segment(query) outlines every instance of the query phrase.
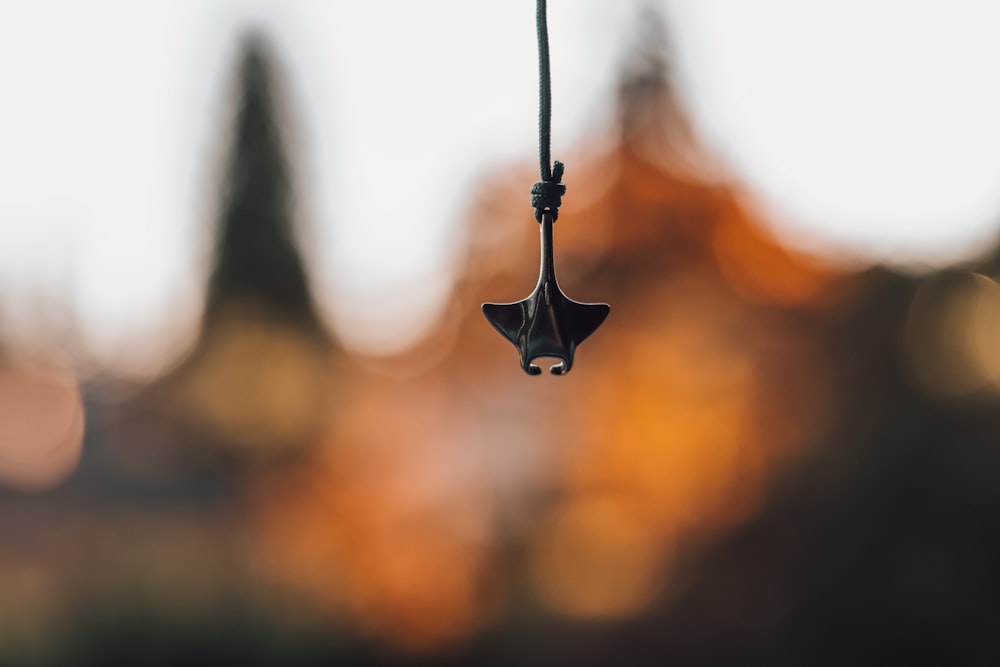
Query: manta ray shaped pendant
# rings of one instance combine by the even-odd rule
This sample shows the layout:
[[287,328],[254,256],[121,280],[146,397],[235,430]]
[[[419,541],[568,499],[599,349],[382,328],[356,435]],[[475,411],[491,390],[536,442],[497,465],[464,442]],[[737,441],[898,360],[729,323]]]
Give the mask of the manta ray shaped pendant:
[[502,304],[486,303],[482,304],[483,312],[491,325],[519,349],[522,369],[530,375],[539,375],[542,369],[530,362],[539,357],[551,357],[562,361],[550,367],[552,375],[563,375],[571,369],[576,347],[596,330],[610,313],[609,304],[590,304],[573,301],[563,294],[556,280],[553,255],[553,215],[547,210],[541,215],[540,227],[541,237],[541,266],[539,280],[532,294],[520,302]]

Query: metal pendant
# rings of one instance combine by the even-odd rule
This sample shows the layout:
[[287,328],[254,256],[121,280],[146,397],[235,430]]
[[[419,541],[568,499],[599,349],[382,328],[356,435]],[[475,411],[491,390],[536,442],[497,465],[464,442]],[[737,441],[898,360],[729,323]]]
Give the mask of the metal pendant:
[[553,216],[548,210],[541,215],[540,227],[541,241],[541,264],[539,280],[533,292],[524,300],[508,304],[483,303],[483,312],[491,325],[519,349],[522,369],[530,375],[539,375],[542,369],[530,362],[539,357],[551,357],[562,361],[550,367],[552,375],[563,375],[571,369],[576,347],[596,330],[609,314],[610,308],[607,303],[592,304],[576,302],[563,294],[556,279],[553,255]]

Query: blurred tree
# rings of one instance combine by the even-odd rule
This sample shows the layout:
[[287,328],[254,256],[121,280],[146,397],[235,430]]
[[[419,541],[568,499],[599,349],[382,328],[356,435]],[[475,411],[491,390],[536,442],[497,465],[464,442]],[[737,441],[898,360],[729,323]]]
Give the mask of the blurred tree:
[[294,326],[302,333],[324,339],[325,333],[315,308],[306,272],[297,245],[294,218],[296,207],[290,166],[283,134],[288,122],[284,117],[279,84],[268,45],[261,36],[251,35],[244,42],[239,66],[235,122],[221,195],[214,264],[209,282],[204,318],[206,332],[220,325],[235,309],[253,311],[265,319]]
[[325,428],[336,348],[318,316],[297,241],[297,204],[285,138],[289,124],[284,112],[280,81],[270,49],[261,36],[251,34],[242,43],[237,74],[234,124],[220,195],[214,261],[208,284],[200,337],[188,359],[153,388],[152,397],[184,431],[178,439],[204,451],[225,452],[235,460],[266,461],[313,444]]
[[692,135],[671,81],[662,30],[651,28],[623,69],[616,126],[568,161],[568,195],[555,229],[558,266],[569,291],[615,304],[606,334],[592,340],[569,378],[525,378],[514,353],[469,304],[523,297],[537,268],[537,226],[527,197],[535,167],[513,168],[489,185],[476,210],[467,263],[448,314],[426,347],[413,351],[439,363],[401,363],[417,372],[367,379],[338,425],[336,446],[300,473],[269,489],[261,513],[275,562],[312,596],[353,613],[367,632],[410,650],[436,650],[485,625],[516,594],[531,607],[570,617],[607,621],[641,615],[658,600],[680,544],[724,530],[753,514],[773,476],[824,423],[828,370],[815,338],[825,323],[825,301],[842,276],[779,245],[734,183],[699,166],[711,163]]

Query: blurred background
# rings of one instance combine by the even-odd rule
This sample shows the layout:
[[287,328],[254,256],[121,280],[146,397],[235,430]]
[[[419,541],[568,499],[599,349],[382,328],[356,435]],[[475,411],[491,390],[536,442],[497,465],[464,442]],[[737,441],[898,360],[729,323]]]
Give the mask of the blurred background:
[[538,276],[538,234],[528,195],[537,177],[535,2],[404,1],[0,2],[0,664],[174,664],[198,659],[241,664],[993,664],[1000,659],[1000,593],[1000,87],[992,83],[1000,56],[1000,9],[987,2],[655,0],[552,0],[553,156],[567,163],[567,193],[555,233],[556,263],[567,295],[612,304],[609,321],[581,347],[568,377],[526,377],[514,349],[482,318],[480,303],[524,299]]

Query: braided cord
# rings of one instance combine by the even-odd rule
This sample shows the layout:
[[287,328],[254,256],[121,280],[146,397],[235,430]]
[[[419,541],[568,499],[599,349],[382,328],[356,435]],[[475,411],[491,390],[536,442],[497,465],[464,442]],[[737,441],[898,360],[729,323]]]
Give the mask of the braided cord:
[[539,113],[538,117],[539,137],[539,155],[541,180],[546,181],[551,179],[550,151],[551,133],[551,80],[547,22],[546,0],[537,0],[536,7],[536,22],[538,49],[539,87]]
[[551,125],[551,83],[546,0],[536,0],[536,19],[538,50],[539,74],[539,160],[541,180],[532,187],[532,205],[535,209],[535,218],[541,223],[543,213],[549,213],[553,222],[557,219],[561,198],[565,193],[565,185],[561,183],[564,165],[557,161],[553,167],[550,163]]

